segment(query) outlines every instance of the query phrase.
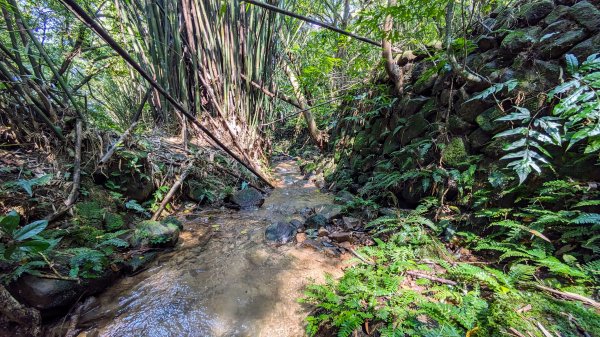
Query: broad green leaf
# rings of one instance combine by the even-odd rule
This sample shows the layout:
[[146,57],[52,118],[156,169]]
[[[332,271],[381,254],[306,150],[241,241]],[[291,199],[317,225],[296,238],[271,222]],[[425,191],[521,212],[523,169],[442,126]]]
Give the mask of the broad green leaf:
[[30,238],[38,234],[46,228],[48,224],[48,220],[38,220],[27,225],[15,231],[12,238],[16,241],[22,241],[26,239]]
[[41,252],[45,250],[50,247],[50,242],[47,241],[42,239],[37,239],[33,240],[29,240],[25,242],[23,242],[18,245],[18,249],[22,251],[33,253]]
[[579,63],[576,57],[572,54],[566,54],[565,57],[568,72],[572,74],[576,73],[579,65]]
[[0,217],[0,226],[4,232],[5,231],[8,234],[12,235],[12,234],[18,226],[20,221],[20,215],[16,211],[12,210],[6,215]]

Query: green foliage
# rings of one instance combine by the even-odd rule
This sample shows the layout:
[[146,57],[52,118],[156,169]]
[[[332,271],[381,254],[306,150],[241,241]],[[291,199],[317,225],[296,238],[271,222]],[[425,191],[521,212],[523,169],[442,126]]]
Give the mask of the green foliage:
[[540,166],[545,165],[550,165],[549,160],[551,157],[550,153],[544,147],[550,145],[560,146],[562,143],[562,139],[560,119],[556,117],[548,116],[533,118],[529,110],[523,107],[516,107],[516,111],[506,116],[496,119],[499,121],[518,123],[516,128],[496,134],[493,138],[510,138],[514,140],[502,149],[508,153],[501,158],[503,160],[511,160],[507,167],[512,169],[518,174],[520,184],[524,182],[532,171],[541,172]]
[[69,276],[74,278],[78,277],[91,278],[96,278],[104,271],[104,267],[107,265],[108,261],[105,254],[97,250],[85,247],[75,248],[68,249],[61,253],[70,256],[69,263],[70,267]]
[[[580,65],[576,58],[570,54],[566,56],[567,69],[572,79],[552,89],[548,94],[549,102],[560,95],[563,95],[552,111],[553,116],[538,116],[539,112],[531,113],[527,108],[515,106],[516,111],[496,120],[513,124],[515,128],[496,134],[494,138],[508,138],[513,141],[505,146],[504,150],[507,154],[500,159],[510,160],[507,167],[513,169],[519,177],[519,182],[523,183],[532,172],[542,173],[542,166],[552,167],[551,162],[552,157],[546,147],[551,146],[559,147],[566,141],[568,151],[576,144],[585,140],[587,144],[583,152],[588,154],[600,151],[600,73],[600,56],[596,54],[592,55]],[[482,99],[506,88],[509,92],[517,86],[516,82],[510,85],[506,82],[494,85],[471,99]]]
[[46,229],[49,221],[43,220],[35,221],[19,228],[20,216],[16,211],[12,211],[4,216],[0,216],[0,236],[3,240],[0,244],[0,252],[2,259],[10,261],[14,259],[17,260],[28,254],[33,254],[42,252],[51,247],[54,243],[41,237],[39,234]]
[[548,94],[548,100],[551,100],[560,95],[563,95],[552,111],[554,115],[565,120],[566,139],[569,148],[573,147],[576,143],[586,141],[584,153],[595,153],[600,151],[600,54],[595,54],[591,55],[580,65],[577,59],[572,54],[566,55],[567,70],[572,79],[563,83],[552,90]]
[[[523,258],[518,262],[513,263],[505,270],[479,266],[470,263],[450,261],[443,245],[418,222],[402,223],[406,217],[418,218],[423,214],[421,210],[395,218],[389,217],[377,221],[377,226],[385,225],[398,229],[386,242],[375,238],[376,246],[362,247],[358,252],[367,263],[358,259],[357,264],[345,270],[345,274],[338,280],[328,277],[324,284],[312,284],[307,287],[301,302],[315,306],[313,314],[307,318],[307,332],[311,337],[327,326],[332,326],[337,330],[338,336],[350,336],[366,322],[382,336],[497,336],[509,333],[509,328],[535,336],[542,336],[537,324],[538,322],[551,332],[567,336],[577,336],[578,327],[585,326],[592,335],[599,332],[596,314],[579,303],[560,301],[532,289],[531,285],[540,277],[542,268],[547,268],[548,272],[575,278],[580,277],[574,268],[535,251],[530,252],[529,256],[539,256],[537,267],[530,265],[530,259]],[[414,275],[431,275],[457,283],[455,285],[444,284]],[[569,308],[572,318],[562,315],[565,307]],[[568,286],[571,291],[579,289],[575,286]],[[578,325],[570,324],[574,319]],[[597,261],[590,268],[597,266]]]
[[148,211],[135,200],[133,199],[126,201],[125,206],[128,210],[129,209],[133,210],[147,217],[150,217],[151,215]]
[[5,187],[13,187],[17,186],[23,189],[29,196],[29,197],[33,197],[33,187],[46,185],[52,178],[52,175],[46,174],[39,177],[34,178],[30,179],[20,179],[16,181],[11,181],[4,184]]

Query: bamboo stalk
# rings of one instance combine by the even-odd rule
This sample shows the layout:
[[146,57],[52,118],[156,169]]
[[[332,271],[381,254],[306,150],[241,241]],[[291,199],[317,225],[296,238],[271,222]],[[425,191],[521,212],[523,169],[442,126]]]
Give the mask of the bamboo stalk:
[[272,11],[288,16],[319,26],[350,37],[370,44],[378,47],[382,47],[381,43],[375,41],[335,27],[313,19],[285,10],[275,6],[260,2],[252,0],[239,0],[241,1],[261,7],[266,9]]
[[159,92],[178,110],[187,117],[212,140],[229,155],[255,175],[265,182],[269,186],[273,187],[269,180],[248,164],[243,161],[207,129],[175,99],[129,55],[105,30],[101,27],[73,0],[60,0],[65,7],[72,12],[85,24],[103,39],[107,42],[110,47],[114,50],[131,66]]

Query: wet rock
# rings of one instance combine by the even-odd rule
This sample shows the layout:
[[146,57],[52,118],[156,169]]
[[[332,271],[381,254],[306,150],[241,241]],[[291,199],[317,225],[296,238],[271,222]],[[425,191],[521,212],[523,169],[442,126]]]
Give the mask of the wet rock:
[[557,5],[554,9],[544,20],[545,25],[549,25],[560,20],[562,20],[568,17],[570,13],[570,7],[562,5]]
[[173,247],[177,243],[180,231],[178,226],[172,223],[166,223],[150,220],[146,220],[137,225],[130,240],[131,245],[134,247],[148,246],[153,247]]
[[97,279],[85,279],[81,282],[65,280],[43,278],[31,275],[26,275],[9,285],[8,289],[15,298],[28,305],[41,311],[43,317],[55,317],[64,313],[84,295],[93,295],[98,293],[103,290],[120,275],[112,270],[108,270]]
[[181,230],[183,230],[183,224],[180,220],[173,216],[169,216],[160,221],[164,224],[172,224],[176,226]]
[[321,214],[315,214],[309,217],[308,217],[305,223],[305,228],[310,229],[317,230],[318,228],[323,227],[327,224],[327,219]]
[[352,233],[350,232],[337,232],[329,234],[329,238],[336,242],[340,242],[338,243],[345,242],[350,242],[352,239]]
[[596,32],[600,30],[600,11],[593,5],[587,1],[580,1],[572,6],[570,10],[570,16],[578,23],[592,32]]
[[412,89],[412,92],[419,95],[422,95],[431,91],[437,79],[437,74],[433,74],[429,75],[430,74],[426,75],[420,75],[423,77],[419,77],[419,78],[415,83]]
[[304,222],[298,219],[292,219],[291,221],[290,219],[290,224],[296,228],[297,229],[303,228]]
[[126,186],[125,196],[129,198],[140,202],[147,200],[151,196],[154,191],[154,186],[151,182],[137,176],[131,176],[126,178],[121,182],[121,186]]
[[429,99],[429,98],[422,96],[417,96],[419,97],[415,97],[407,99],[402,102],[403,106],[403,115],[406,116],[411,116],[418,112],[421,108]]
[[473,128],[473,125],[467,122],[463,119],[453,114],[454,115],[450,115],[448,122],[448,127],[450,132],[454,134],[462,134],[469,130]]
[[333,219],[339,217],[341,213],[343,208],[341,205],[333,204],[325,204],[327,205],[323,205],[317,206],[315,208],[315,212],[321,215],[325,218],[327,222],[329,222]]
[[502,40],[501,47],[501,51],[504,56],[511,56],[516,54],[534,45],[539,39],[541,31],[540,27],[536,26],[522,29],[518,29],[511,32]]
[[458,107],[458,115],[467,122],[474,122],[477,116],[489,108],[494,105],[491,102],[479,99],[475,99],[471,100],[467,100]]
[[296,234],[297,228],[290,223],[286,222],[279,222],[268,225],[265,231],[265,240],[280,244],[284,244],[289,242],[294,239]]
[[155,251],[148,251],[140,254],[134,253],[124,264],[124,273],[135,273],[139,270],[143,269],[147,265],[154,260],[158,253]]
[[502,139],[493,139],[493,140],[489,142],[489,144],[484,147],[482,151],[485,155],[493,159],[494,159],[501,157],[504,153],[505,155],[503,148],[506,143],[506,140]]
[[542,0],[525,4],[520,8],[516,14],[516,17],[520,25],[535,25],[549,14],[554,8],[554,2],[550,0]]
[[591,55],[598,52],[600,49],[600,34],[597,34],[592,37],[588,39],[583,41],[572,48],[568,53],[573,55],[577,57],[577,59],[581,61],[586,59]]
[[429,126],[429,122],[426,119],[422,113],[417,113],[407,119],[407,123],[408,127],[404,128],[400,131],[401,135],[400,137],[402,146],[409,143],[415,138],[425,133]]
[[561,20],[550,25],[542,31],[541,36],[546,37],[535,46],[539,56],[543,59],[554,59],[561,56],[578,43],[585,39],[587,35],[584,28],[573,22],[568,20]]
[[389,154],[396,151],[400,149],[401,146],[400,141],[396,135],[390,133],[386,138],[383,145],[383,153],[385,154]]
[[342,217],[342,221],[345,228],[348,229],[354,229],[359,228],[361,224],[361,220],[357,218],[351,217]]
[[264,202],[264,196],[257,190],[253,188],[246,188],[238,191],[231,197],[231,201],[242,209],[245,209],[255,207],[260,207]]
[[480,129],[477,129],[471,133],[468,137],[469,142],[472,149],[477,150],[481,149],[482,148],[489,142],[491,138],[490,134]]
[[328,230],[326,228],[322,227],[318,229],[318,233],[317,233],[319,237],[325,237],[329,235],[330,234]]

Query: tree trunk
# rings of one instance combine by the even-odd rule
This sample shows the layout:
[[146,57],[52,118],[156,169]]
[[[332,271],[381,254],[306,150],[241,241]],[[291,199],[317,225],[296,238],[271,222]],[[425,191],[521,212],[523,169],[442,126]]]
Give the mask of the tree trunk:
[[312,114],[308,108],[308,104],[306,99],[302,92],[300,85],[294,72],[287,61],[284,61],[284,70],[290,82],[293,89],[294,94],[300,106],[303,111],[303,115],[306,121],[308,128],[309,133],[311,138],[320,149],[323,149],[326,144],[323,134],[318,128]]
[[[382,41],[382,55],[385,61],[385,68],[386,72],[394,84],[395,92],[399,98],[403,92],[403,74],[400,67],[399,67],[394,59],[392,52],[392,46],[389,40],[389,35],[393,28],[393,19],[391,15],[387,15],[385,19],[384,28],[384,33],[385,35]],[[396,0],[388,0],[388,7],[396,6]]]

